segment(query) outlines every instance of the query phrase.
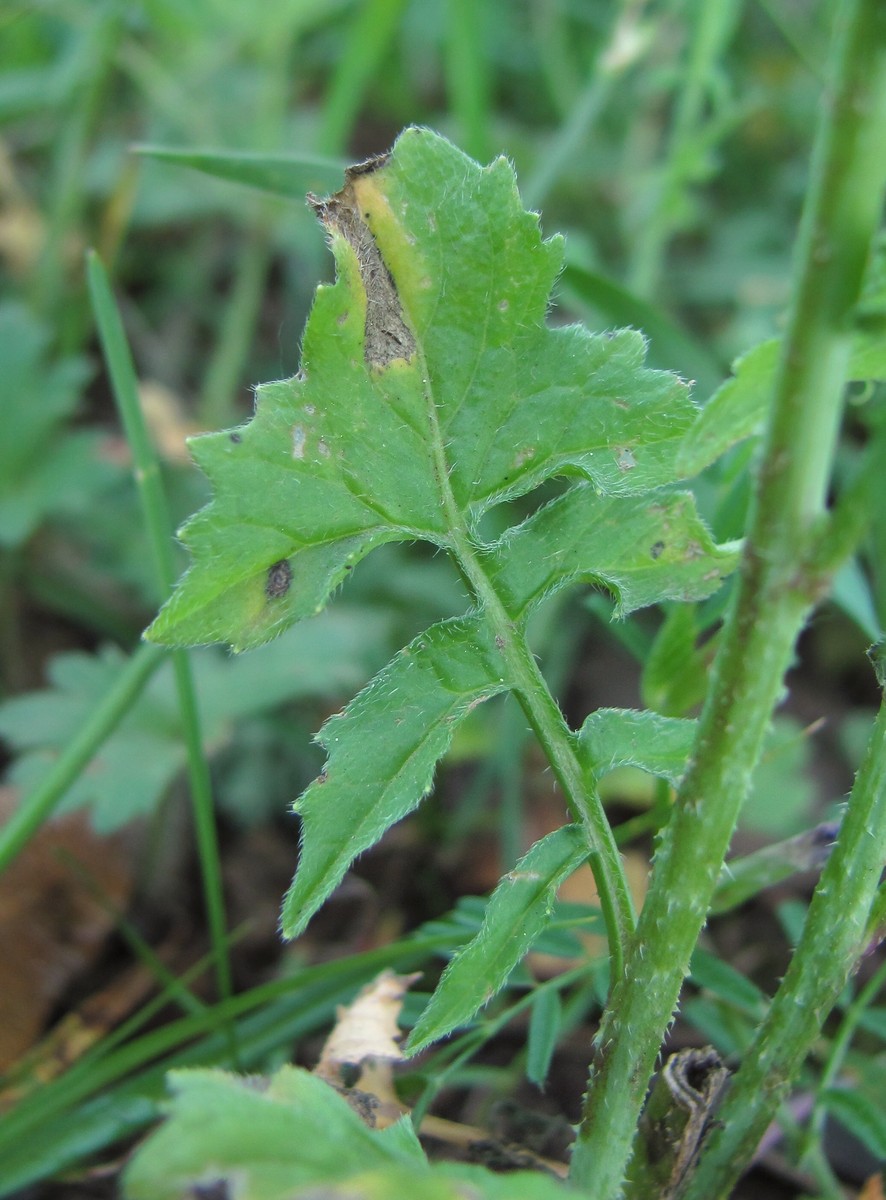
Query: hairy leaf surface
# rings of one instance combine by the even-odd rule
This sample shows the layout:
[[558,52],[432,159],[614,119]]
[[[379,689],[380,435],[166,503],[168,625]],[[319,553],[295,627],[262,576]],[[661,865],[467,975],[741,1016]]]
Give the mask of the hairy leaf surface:
[[672,375],[643,368],[644,338],[633,330],[596,336],[577,326],[549,328],[545,320],[551,287],[563,261],[561,239],[542,240],[536,216],[520,206],[512,170],[503,158],[484,169],[427,130],[407,130],[390,156],[349,172],[343,192],[315,206],[328,231],[339,271],[336,284],[320,288],[306,329],[299,377],[259,388],[255,419],[241,429],[195,439],[193,455],[215,486],[215,499],[182,532],[195,560],[187,576],[148,634],[165,643],[227,641],[239,649],[260,643],[321,606],[358,559],[385,541],[424,539],[448,548],[454,520],[472,526],[489,506],[531,490],[553,474],[581,475],[607,495],[637,494],[673,482],[676,450],[697,416],[686,385]]
[[525,1171],[499,1176],[480,1167],[451,1164],[429,1164],[407,1117],[387,1128],[371,1129],[336,1089],[304,1070],[285,1066],[269,1077],[233,1075],[220,1070],[197,1069],[170,1073],[174,1094],[169,1119],[141,1145],[125,1169],[123,1192],[126,1200],[176,1200],[184,1195],[223,1194],[249,1200],[317,1200],[327,1198],[378,1200],[407,1195],[414,1200],[465,1200],[468,1196],[493,1200],[556,1200],[564,1194],[562,1184],[541,1173]]
[[[300,375],[259,389],[255,418],[240,429],[196,439],[193,454],[214,486],[214,501],[183,529],[193,565],[147,635],[171,644],[227,641],[237,649],[255,647],[321,607],[359,559],[385,542],[425,540],[450,553],[473,590],[474,607],[462,619],[437,624],[398,656],[320,736],[329,756],[326,770],[299,801],[303,838],[299,870],[285,904],[283,930],[297,934],[357,856],[421,801],[458,724],[476,703],[519,686],[507,647],[522,637],[529,614],[547,595],[570,584],[594,583],[615,594],[619,614],[666,599],[693,600],[709,596],[736,563],[737,546],[716,547],[687,493],[674,493],[677,455],[699,415],[683,380],[644,367],[645,341],[635,330],[594,336],[580,326],[552,327],[546,322],[550,291],[564,257],[560,238],[542,240],[536,215],[522,210],[511,166],[503,158],[484,169],[428,130],[408,129],[389,155],[348,170],[343,191],[313,205],[328,234],[337,265],[336,283],[319,288],[304,336]],[[482,541],[480,519],[489,508],[532,491],[556,475],[566,480],[565,491],[494,544]]]
[[302,821],[303,847],[299,870],[283,906],[283,928],[286,936],[296,936],[341,879],[353,859],[379,839],[386,829],[416,807],[431,788],[435,766],[450,744],[455,729],[471,708],[508,687],[497,650],[479,618],[438,623],[412,642],[359,695],[346,710],[326,723],[318,739],[328,752],[327,768],[295,804]]
[[447,968],[438,987],[412,1031],[407,1048],[411,1054],[471,1020],[480,1007],[498,992],[549,918],[558,887],[587,858],[588,850],[585,834],[579,827],[569,824],[541,838],[500,882],[489,900],[482,926],[477,936],[457,953]]

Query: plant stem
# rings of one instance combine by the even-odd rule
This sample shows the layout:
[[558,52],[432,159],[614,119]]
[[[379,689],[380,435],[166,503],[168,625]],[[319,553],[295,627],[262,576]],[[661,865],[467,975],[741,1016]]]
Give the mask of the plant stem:
[[799,242],[791,309],[771,406],[738,589],[726,622],[692,757],[656,857],[653,878],[623,979],[617,981],[600,1031],[570,1177],[602,1200],[620,1195],[637,1122],[655,1060],[675,1006],[775,703],[779,702],[797,634],[823,583],[805,570],[806,554],[821,526],[847,367],[852,321],[871,238],[879,222],[886,169],[886,9],[879,0],[845,0],[834,58],[833,91],[821,122]]
[[[467,526],[453,494],[435,402],[428,383],[426,398],[433,447],[436,479],[450,532],[448,547],[462,571],[495,638],[516,696],[550,763],[573,819],[585,829],[591,868],[596,882],[609,942],[611,981],[622,980],[626,953],[636,925],[633,903],[618,848],[590,772],[584,769],[576,751],[576,737],[568,727],[527,642],[524,628],[511,618],[483,566],[478,545]],[[431,377],[426,365],[421,374],[426,381]]]
[[4,870],[30,840],[129,709],[159,665],[166,659],[168,652],[161,647],[142,645],[125,664],[110,690],[91,712],[88,720],[66,746],[42,782],[21,803],[0,831],[0,873]]
[[881,708],[854,786],[835,848],[814,894],[799,943],[784,980],[734,1080],[705,1153],[685,1195],[686,1200],[699,1200],[729,1194],[772,1119],[852,971],[867,946],[866,927],[886,853],[886,702]]
[[[171,537],[171,524],[158,461],[142,416],[135,373],[125,335],[104,268],[93,252],[88,256],[88,280],[99,333],[120,414],[133,457],[134,471],[139,490],[157,578],[164,593],[169,592],[175,579]],[[185,739],[192,805],[210,935],[216,960],[217,981],[220,995],[226,999],[233,992],[228,952],[220,862],[208,765],[202,745],[195,689],[187,653],[177,650],[171,652]]]

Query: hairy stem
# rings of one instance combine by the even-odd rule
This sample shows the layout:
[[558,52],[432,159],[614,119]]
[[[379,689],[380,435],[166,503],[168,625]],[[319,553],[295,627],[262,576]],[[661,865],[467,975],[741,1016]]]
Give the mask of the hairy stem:
[[[577,754],[575,735],[570,731],[528,645],[523,628],[512,620],[482,564],[478,545],[468,529],[451,489],[444,445],[433,395],[429,389],[426,397],[434,450],[435,474],[450,533],[448,545],[495,636],[517,698],[550,763],[573,819],[583,827],[587,837],[589,861],[598,891],[609,943],[611,981],[622,979],[627,947],[637,924],[632,899],[616,842],[590,774],[584,770]],[[431,378],[425,367],[423,378]]]
[[797,950],[770,1009],[735,1078],[703,1157],[686,1193],[686,1200],[700,1200],[729,1194],[783,1100],[790,1085],[867,944],[866,927],[886,852],[886,703],[881,708],[853,789],[836,845],[814,894]]
[[824,522],[824,506],[840,413],[854,309],[871,240],[880,218],[886,162],[886,12],[880,0],[845,0],[834,57],[833,86],[820,128],[799,242],[790,315],[766,432],[739,586],[725,626],[693,754],[669,824],[656,855],[654,875],[623,978],[617,981],[601,1029],[572,1164],[571,1179],[604,1200],[621,1194],[640,1110],[659,1048],[674,1011],[692,951],[705,920],[714,886],[775,704],[779,701],[796,637],[822,583],[805,569],[805,558]]

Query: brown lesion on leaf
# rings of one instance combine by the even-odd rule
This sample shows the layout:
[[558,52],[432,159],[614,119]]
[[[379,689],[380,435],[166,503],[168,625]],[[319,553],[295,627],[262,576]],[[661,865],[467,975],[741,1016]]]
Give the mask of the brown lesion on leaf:
[[265,585],[265,594],[269,600],[274,600],[286,595],[291,585],[292,577],[292,569],[290,564],[286,559],[275,562],[268,569]]
[[364,357],[368,366],[384,368],[396,359],[412,359],[416,348],[414,336],[405,321],[396,286],[358,202],[354,181],[382,169],[390,159],[385,154],[349,168],[346,172],[345,186],[334,196],[322,200],[310,194],[307,200],[328,232],[339,234],[347,240],[355,254],[367,300],[364,339]]

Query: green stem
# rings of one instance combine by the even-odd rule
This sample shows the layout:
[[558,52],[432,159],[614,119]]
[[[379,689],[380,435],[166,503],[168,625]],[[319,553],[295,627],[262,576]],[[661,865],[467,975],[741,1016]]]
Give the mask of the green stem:
[[[607,930],[610,955],[610,980],[622,980],[626,951],[636,924],[633,902],[617,846],[593,779],[581,764],[576,747],[576,737],[568,727],[527,642],[523,627],[511,618],[483,566],[479,546],[469,530],[451,489],[444,441],[439,425],[437,408],[428,383],[426,399],[433,446],[435,475],[450,534],[447,546],[462,571],[495,638],[515,694],[551,766],[573,819],[584,828],[587,838],[589,857]],[[424,364],[423,379],[430,380],[430,373]]]
[[800,237],[791,309],[768,423],[739,586],[727,619],[693,754],[655,860],[655,869],[623,980],[617,982],[600,1031],[572,1165],[571,1179],[604,1200],[621,1194],[637,1122],[655,1060],[674,1009],[775,704],[779,701],[797,635],[822,583],[805,570],[805,556],[821,527],[848,360],[852,321],[871,238],[879,223],[886,170],[886,12],[880,0],[845,0],[834,58],[834,86],[821,123]]
[[450,516],[453,552],[471,585],[497,640],[518,700],[553,770],[573,819],[582,825],[587,835],[591,866],[597,886],[609,941],[611,977],[614,982],[623,976],[626,950],[636,925],[633,904],[617,846],[596,789],[579,761],[574,734],[570,731],[527,643],[524,632],[510,618],[480,562],[476,547],[466,530],[453,498]]
[[[99,333],[120,414],[131,451],[157,578],[164,593],[168,593],[174,581],[174,564],[170,534],[172,527],[158,462],[142,416],[135,373],[125,335],[104,268],[93,252],[88,256],[88,280]],[[178,650],[171,652],[187,753],[188,772],[209,929],[216,962],[218,988],[223,999],[231,995],[232,984],[227,942],[221,872],[208,764],[202,746],[196,696],[187,653]]]
[[767,1015],[734,1080],[705,1153],[685,1195],[685,1200],[699,1200],[729,1194],[773,1117],[866,946],[867,922],[886,855],[886,702],[881,708],[854,786],[834,851],[813,896],[799,945]]
[[134,702],[153,673],[166,658],[168,651],[159,647],[144,645],[129,659],[105,697],[95,706],[85,724],[66,746],[45,778],[19,805],[11,818],[0,830],[0,873],[4,870],[23,848],[58,804],[70,786],[88,764]]

